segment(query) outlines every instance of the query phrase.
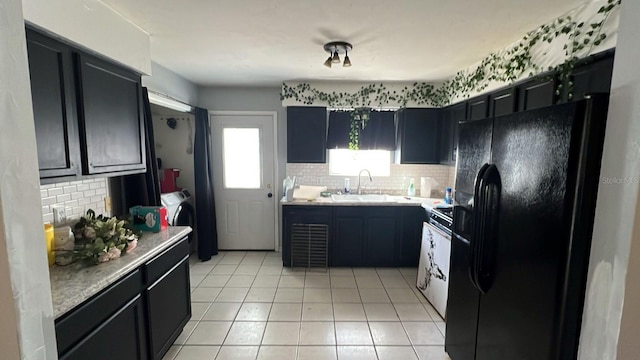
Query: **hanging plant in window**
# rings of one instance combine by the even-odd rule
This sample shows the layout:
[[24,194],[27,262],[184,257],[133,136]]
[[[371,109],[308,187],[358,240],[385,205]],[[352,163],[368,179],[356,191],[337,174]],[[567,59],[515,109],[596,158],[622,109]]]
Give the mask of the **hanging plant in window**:
[[349,149],[352,150],[359,150],[359,137],[360,133],[366,126],[370,116],[370,108],[358,108],[350,112],[350,120]]

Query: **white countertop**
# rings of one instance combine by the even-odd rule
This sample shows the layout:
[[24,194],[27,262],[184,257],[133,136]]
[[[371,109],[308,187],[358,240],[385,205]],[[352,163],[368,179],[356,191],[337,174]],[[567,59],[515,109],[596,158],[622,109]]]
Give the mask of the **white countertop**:
[[284,198],[280,201],[282,205],[288,205],[325,206],[422,206],[424,203],[427,206],[433,207],[439,204],[444,204],[444,200],[439,198],[424,198],[416,197],[396,196],[388,195],[387,200],[381,201],[335,201],[328,197],[320,197],[310,201],[308,200],[298,200],[288,201]]

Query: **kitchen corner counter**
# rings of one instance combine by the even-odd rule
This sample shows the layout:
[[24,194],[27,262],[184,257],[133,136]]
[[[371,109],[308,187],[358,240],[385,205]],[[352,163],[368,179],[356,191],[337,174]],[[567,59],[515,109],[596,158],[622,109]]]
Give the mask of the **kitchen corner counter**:
[[54,316],[58,318],[115,282],[186,236],[193,230],[187,226],[169,227],[158,233],[144,233],[138,241],[138,246],[130,252],[114,260],[93,266],[78,262],[65,266],[53,266],[49,269]]

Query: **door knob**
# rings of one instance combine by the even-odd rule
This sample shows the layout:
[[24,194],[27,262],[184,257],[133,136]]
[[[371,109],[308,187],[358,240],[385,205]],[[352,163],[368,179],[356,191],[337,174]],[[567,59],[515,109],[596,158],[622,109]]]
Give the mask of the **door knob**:
[[270,198],[274,197],[273,196],[273,195],[270,191],[270,194],[269,192],[267,196]]

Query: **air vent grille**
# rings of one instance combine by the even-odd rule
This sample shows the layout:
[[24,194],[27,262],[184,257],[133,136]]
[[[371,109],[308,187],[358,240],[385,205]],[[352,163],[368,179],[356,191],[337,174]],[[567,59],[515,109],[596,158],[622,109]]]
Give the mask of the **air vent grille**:
[[296,267],[321,268],[327,268],[328,262],[328,225],[324,224],[292,224],[291,245],[291,266]]

